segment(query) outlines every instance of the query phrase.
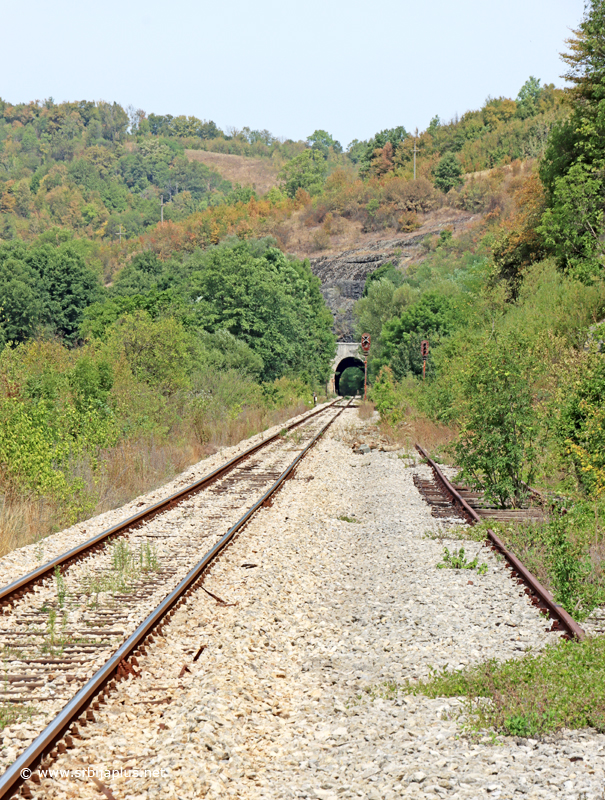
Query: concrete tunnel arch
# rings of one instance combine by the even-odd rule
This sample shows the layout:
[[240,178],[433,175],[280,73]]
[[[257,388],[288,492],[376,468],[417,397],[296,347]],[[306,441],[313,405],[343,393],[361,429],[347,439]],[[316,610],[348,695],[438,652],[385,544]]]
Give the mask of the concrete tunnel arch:
[[362,361],[359,342],[337,342],[337,349],[335,357],[332,363],[332,370],[330,379],[327,388],[329,392],[338,393],[338,382],[340,375],[348,366],[360,366],[363,370],[363,359]]

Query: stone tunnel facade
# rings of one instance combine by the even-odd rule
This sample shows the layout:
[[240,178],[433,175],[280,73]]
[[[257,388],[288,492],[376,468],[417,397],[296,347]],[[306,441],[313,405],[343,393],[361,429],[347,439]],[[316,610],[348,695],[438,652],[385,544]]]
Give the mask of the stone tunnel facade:
[[328,391],[338,393],[339,388],[338,383],[338,378],[341,372],[349,366],[359,366],[363,369],[363,356],[359,342],[337,342],[337,352],[332,365],[332,371],[330,380],[328,384]]

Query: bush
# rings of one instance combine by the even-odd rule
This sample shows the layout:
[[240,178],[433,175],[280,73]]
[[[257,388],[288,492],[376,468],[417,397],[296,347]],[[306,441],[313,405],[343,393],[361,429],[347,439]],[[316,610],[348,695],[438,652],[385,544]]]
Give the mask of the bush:
[[462,175],[463,171],[462,167],[456,155],[452,152],[447,152],[438,163],[433,172],[435,186],[442,191],[446,193],[455,187],[463,183]]
[[600,496],[605,489],[605,358],[600,352],[593,352],[585,364],[580,379],[576,381],[562,408],[558,424],[558,438],[563,455],[572,465],[580,485],[594,497]]
[[535,472],[536,439],[538,428],[537,414],[533,402],[531,357],[527,356],[528,344],[521,337],[512,334],[496,342],[487,341],[470,355],[468,364],[461,376],[463,400],[462,429],[453,449],[457,464],[462,468],[461,477],[477,488],[484,490],[486,497],[493,500],[503,507],[520,505],[527,494],[525,484],[530,483]]

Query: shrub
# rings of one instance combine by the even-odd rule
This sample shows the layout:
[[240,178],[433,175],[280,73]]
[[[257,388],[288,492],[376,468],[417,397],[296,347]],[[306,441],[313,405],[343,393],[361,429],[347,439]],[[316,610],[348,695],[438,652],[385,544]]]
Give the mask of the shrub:
[[461,379],[464,406],[461,432],[453,448],[457,464],[462,468],[461,478],[471,482],[474,487],[484,490],[487,497],[499,503],[501,507],[521,504],[526,494],[525,484],[530,482],[535,471],[537,416],[533,403],[531,358],[527,356],[528,344],[519,336],[511,334],[496,342],[487,341],[470,355],[467,368],[462,372]]

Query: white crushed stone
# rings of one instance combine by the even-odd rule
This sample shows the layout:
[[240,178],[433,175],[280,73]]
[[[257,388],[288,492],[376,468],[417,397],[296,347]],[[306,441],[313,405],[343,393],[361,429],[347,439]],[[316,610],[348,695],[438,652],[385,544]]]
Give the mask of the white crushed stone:
[[[601,798],[604,777],[605,737],[590,731],[566,732],[543,742],[506,738],[474,744],[461,737],[454,717],[460,701],[417,697],[373,700],[362,690],[388,681],[427,676],[430,666],[459,666],[492,657],[504,659],[557,639],[495,556],[476,542],[464,543],[469,554],[490,565],[487,575],[434,568],[442,554],[441,542],[423,536],[440,528],[412,483],[413,471],[393,453],[356,456],[337,439],[337,430],[349,424],[354,411],[310,453],[270,508],[263,509],[208,574],[206,587],[232,605],[221,606],[201,590],[195,593],[140,661],[141,677],[120,684],[73,749],[55,763],[54,769],[145,770],[165,771],[160,777],[101,777],[116,798],[127,800],[190,798],[368,798],[378,800],[397,798]],[[45,779],[33,795],[47,798],[100,797],[91,779]],[[338,520],[345,515],[359,520],[358,524]]]

